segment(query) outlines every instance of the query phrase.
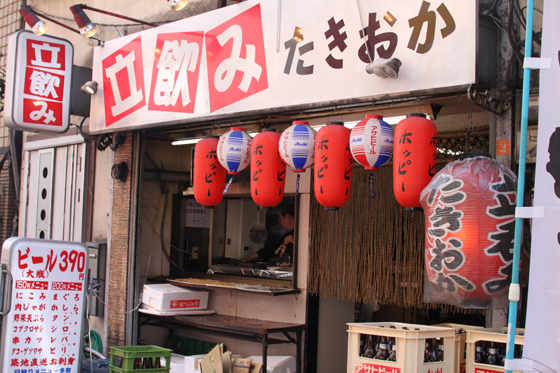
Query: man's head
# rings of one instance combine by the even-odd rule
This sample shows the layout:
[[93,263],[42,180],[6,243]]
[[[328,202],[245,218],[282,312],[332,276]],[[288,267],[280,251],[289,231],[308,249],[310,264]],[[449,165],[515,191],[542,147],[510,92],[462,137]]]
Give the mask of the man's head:
[[294,229],[295,223],[294,214],[294,208],[293,204],[287,203],[283,203],[279,205],[279,211],[278,215],[279,217],[279,222],[282,227],[284,231],[288,232]]

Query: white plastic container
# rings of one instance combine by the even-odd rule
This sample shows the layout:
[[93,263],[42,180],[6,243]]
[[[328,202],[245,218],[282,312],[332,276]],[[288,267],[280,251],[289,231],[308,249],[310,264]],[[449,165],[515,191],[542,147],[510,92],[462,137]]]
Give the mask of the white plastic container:
[[[454,349],[455,345],[455,330],[451,328],[391,322],[380,322],[378,323],[348,323],[349,338],[348,343],[347,373],[449,373],[453,372],[455,365]],[[359,353],[360,347],[360,335],[371,335],[395,338],[397,349],[396,362],[361,357]],[[424,363],[424,352],[426,340],[432,338],[444,339],[444,361]]]
[[208,292],[200,290],[193,290],[169,284],[152,284],[148,285],[144,285],[143,289],[142,302],[150,308],[157,309],[155,310],[168,312],[170,311],[193,310],[206,309],[208,302]]
[[[468,325],[449,323],[442,324],[437,324],[433,326],[447,327],[454,328],[456,333],[455,336],[455,368],[454,373],[466,373],[466,347],[467,331],[468,329],[479,330],[484,329],[484,327],[480,327]],[[457,332],[462,329],[462,333]]]
[[[466,342],[467,346],[466,361],[466,369],[467,373],[498,373],[505,372],[505,368],[501,366],[490,365],[481,363],[475,363],[476,346],[476,342],[481,341],[487,341],[505,344],[507,343],[507,327],[503,327],[499,328],[488,328],[477,330],[467,330],[467,337]],[[524,345],[524,334],[525,330],[521,328],[516,328],[515,345]],[[512,372],[520,373],[520,371],[515,370]]]
[[[267,356],[267,372],[262,373],[296,373],[296,362],[294,357],[290,356]],[[250,356],[246,359],[250,359],[254,362],[262,363],[262,356]]]

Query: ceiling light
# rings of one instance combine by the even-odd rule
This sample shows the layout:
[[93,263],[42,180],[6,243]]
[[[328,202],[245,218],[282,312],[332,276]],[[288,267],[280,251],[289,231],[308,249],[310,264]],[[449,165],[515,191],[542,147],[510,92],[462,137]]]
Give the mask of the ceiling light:
[[82,9],[81,5],[74,5],[70,7],[70,9],[74,16],[74,19],[80,30],[81,35],[87,38],[92,37],[96,33],[97,29],[96,25],[90,21],[88,17]]
[[88,81],[88,82],[81,86],[81,90],[91,95],[94,95],[97,91],[98,83],[94,81]]
[[187,138],[189,139],[185,139],[174,141],[171,144],[175,146],[178,145],[182,145],[195,144],[201,140],[203,139],[201,138]]
[[399,69],[402,63],[398,58],[387,59],[379,58],[366,66],[366,71],[370,74],[374,74],[378,76],[383,78],[387,78],[396,79],[398,76]]
[[22,7],[19,11],[24,18],[27,24],[31,27],[34,34],[39,36],[44,34],[46,32],[48,25],[43,21],[38,18],[36,14],[32,12],[28,7]]
[[188,0],[168,0],[168,3],[171,8],[175,11],[181,10],[182,9],[188,4]]
[[302,42],[304,39],[303,34],[300,27],[295,27],[295,30],[293,35],[293,39],[298,43]]

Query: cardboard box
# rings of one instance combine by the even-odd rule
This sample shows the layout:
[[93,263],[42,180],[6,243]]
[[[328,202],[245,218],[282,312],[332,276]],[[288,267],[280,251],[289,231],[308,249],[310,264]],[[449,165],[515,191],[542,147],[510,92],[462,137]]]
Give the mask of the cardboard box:
[[169,284],[152,284],[148,285],[144,285],[143,289],[142,302],[151,308],[161,311],[168,311],[191,310],[206,309],[208,301],[208,291],[197,290],[193,290]]
[[[294,357],[290,356],[267,356],[267,372],[262,373],[296,373],[296,362]],[[262,356],[251,356],[246,359],[251,359],[255,363],[262,363]]]

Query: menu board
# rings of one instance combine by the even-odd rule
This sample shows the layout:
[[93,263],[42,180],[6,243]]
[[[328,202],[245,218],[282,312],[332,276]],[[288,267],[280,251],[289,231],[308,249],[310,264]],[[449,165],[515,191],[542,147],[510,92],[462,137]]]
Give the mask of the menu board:
[[196,202],[195,198],[188,198],[186,205],[186,212],[185,225],[186,227],[203,228],[210,228],[210,208],[203,206]]
[[[2,357],[0,361],[0,371],[4,373],[33,373],[37,372],[64,373],[79,373],[80,360],[83,340],[82,329],[88,262],[87,248],[83,243],[21,238],[10,238],[3,244],[1,262],[6,265],[13,278],[11,282],[6,280],[9,287],[5,294],[11,299],[10,312],[2,319]],[[9,306],[4,305],[4,311]]]

